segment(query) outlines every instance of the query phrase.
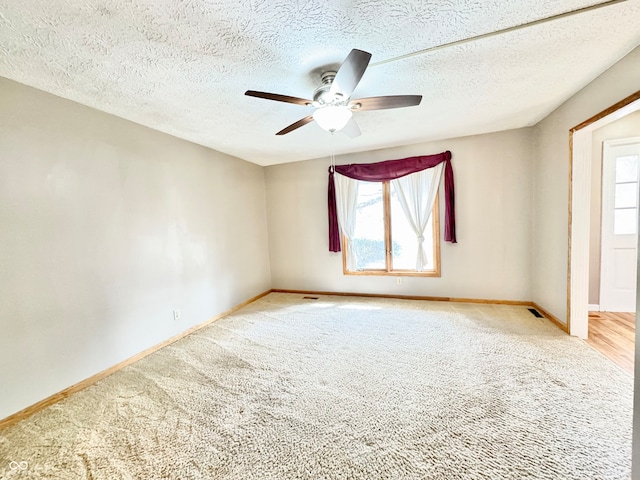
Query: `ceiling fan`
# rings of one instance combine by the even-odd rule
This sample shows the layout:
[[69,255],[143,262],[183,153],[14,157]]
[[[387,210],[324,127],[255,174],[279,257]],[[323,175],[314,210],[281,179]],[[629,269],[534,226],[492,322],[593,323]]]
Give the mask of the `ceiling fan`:
[[370,97],[357,99],[349,99],[363,76],[371,58],[371,53],[353,48],[337,71],[326,71],[321,76],[322,85],[314,91],[313,100],[272,93],[249,90],[244,95],[305,106],[316,106],[314,113],[301,119],[276,133],[276,135],[284,135],[314,121],[322,128],[330,132],[341,131],[351,137],[358,137],[361,133],[359,127],[352,117],[353,112],[407,107],[419,105],[422,99],[422,95],[402,95]]
[[[321,75],[322,85],[315,90],[312,100],[260,91],[248,90],[244,95],[317,108],[313,114],[303,118],[276,133],[276,135],[284,135],[315,120],[321,128],[330,132],[341,130],[352,138],[362,134],[351,114],[355,111],[377,110],[420,105],[422,95],[403,95],[370,97],[351,100],[350,98],[369,65],[371,54],[354,48],[337,71],[326,71]],[[625,2],[629,0],[606,0],[603,2],[554,15],[518,25],[430,47],[374,63],[372,67],[435,51],[441,49],[455,46],[514,31]]]

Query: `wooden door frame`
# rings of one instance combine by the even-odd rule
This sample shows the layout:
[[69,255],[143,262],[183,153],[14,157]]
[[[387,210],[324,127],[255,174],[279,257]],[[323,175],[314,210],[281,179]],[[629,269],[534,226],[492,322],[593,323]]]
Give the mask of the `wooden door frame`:
[[591,146],[592,131],[640,109],[640,91],[638,91],[570,129],[569,134],[569,169],[568,226],[567,307],[567,330],[570,334],[583,338],[587,338],[588,330],[589,235],[591,162],[592,144]]

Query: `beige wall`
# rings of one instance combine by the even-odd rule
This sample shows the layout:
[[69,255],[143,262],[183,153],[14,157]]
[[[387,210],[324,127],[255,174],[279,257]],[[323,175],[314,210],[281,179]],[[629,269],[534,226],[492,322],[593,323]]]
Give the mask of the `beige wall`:
[[[269,233],[273,288],[376,293],[492,299],[530,300],[531,194],[531,129],[520,129],[498,133],[453,139],[437,142],[341,156],[336,159],[337,164],[373,162],[452,150],[456,188],[456,208],[458,244],[453,245],[442,241],[442,278],[405,277],[398,286],[395,277],[365,276],[343,276],[341,254],[328,252],[327,213],[327,178],[328,158],[266,167]],[[441,239],[444,223],[444,201],[441,201]]]
[[640,47],[638,47],[535,126],[534,160],[533,177],[533,207],[534,229],[532,259],[532,299],[562,321],[566,323],[567,302],[568,223],[569,147],[569,130],[577,125],[637,91],[640,86]]
[[589,249],[590,253],[589,274],[589,305],[599,305],[600,279],[600,268],[601,216],[602,164],[603,142],[607,140],[619,139],[631,137],[640,137],[640,110],[605,126],[593,131],[592,138],[591,193],[590,240]]
[[[270,277],[263,168],[195,145],[4,79],[0,79],[0,391],[0,419],[5,417],[199,323],[269,288]],[[172,309],[181,309],[182,319],[174,322]]]

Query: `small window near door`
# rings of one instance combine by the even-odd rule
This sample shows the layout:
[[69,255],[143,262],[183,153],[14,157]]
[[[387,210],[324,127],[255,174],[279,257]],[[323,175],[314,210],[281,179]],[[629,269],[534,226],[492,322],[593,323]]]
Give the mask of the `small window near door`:
[[638,233],[638,183],[639,159],[637,155],[616,157],[615,174],[614,217],[614,235],[634,235]]

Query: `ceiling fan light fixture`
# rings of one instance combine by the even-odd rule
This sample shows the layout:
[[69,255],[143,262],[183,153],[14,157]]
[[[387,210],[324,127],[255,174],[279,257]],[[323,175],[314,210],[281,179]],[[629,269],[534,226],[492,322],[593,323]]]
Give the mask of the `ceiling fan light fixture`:
[[351,118],[352,116],[352,112],[347,106],[326,106],[317,109],[313,114],[313,118],[321,128],[327,131],[332,132],[338,131],[345,127]]

